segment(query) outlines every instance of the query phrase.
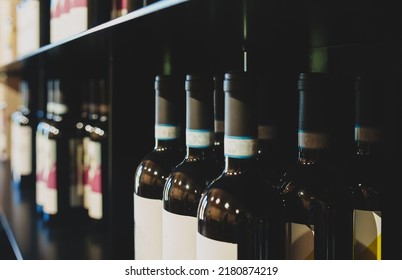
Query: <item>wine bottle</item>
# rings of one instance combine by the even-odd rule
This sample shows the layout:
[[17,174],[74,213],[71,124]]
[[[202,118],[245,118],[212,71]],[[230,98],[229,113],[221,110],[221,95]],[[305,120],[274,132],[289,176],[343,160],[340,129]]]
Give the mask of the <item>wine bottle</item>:
[[176,166],[168,178],[165,185],[163,193],[163,259],[196,259],[197,210],[198,204],[202,194],[207,186],[219,175],[220,168],[213,154],[214,127],[213,104],[213,78],[206,75],[191,74],[186,76],[185,88],[186,90],[186,146],[187,152],[182,162]]
[[284,199],[287,213],[286,218],[287,225],[286,240],[286,259],[352,259],[352,213],[350,193],[342,175],[332,166],[328,159],[330,125],[329,121],[330,111],[330,77],[324,73],[301,73],[298,80],[299,100],[299,123],[298,142],[299,150],[297,163],[289,169],[281,179],[280,186]]
[[381,199],[383,191],[380,187],[385,176],[382,172],[382,164],[381,142],[382,100],[381,95],[384,89],[380,75],[372,75],[364,74],[357,77],[355,83],[355,138],[356,150],[349,169],[349,178],[352,185],[351,189],[353,197],[354,221],[354,227],[353,231],[354,235],[354,259],[381,259],[382,210]]
[[258,134],[258,152],[257,157],[258,167],[264,179],[269,184],[273,184],[278,187],[279,180],[287,168],[287,163],[281,155],[278,143],[278,126],[279,108],[281,108],[281,104],[279,104],[278,96],[280,93],[280,85],[277,85],[274,75],[264,73],[257,76],[257,94]]
[[139,260],[144,259],[162,259],[162,206],[163,189],[167,178],[172,170],[183,158],[182,142],[180,136],[180,132],[181,100],[183,91],[179,78],[171,75],[158,75],[155,79],[155,144],[153,150],[148,153],[143,159],[138,166],[135,173],[134,198],[134,231],[135,259]]
[[225,97],[225,130],[224,140],[225,168],[220,176],[209,185],[200,201],[197,213],[198,223],[197,246],[197,259],[224,259],[228,260],[243,259],[283,259],[284,238],[283,207],[279,192],[271,185],[266,185],[258,172],[256,159],[258,146],[257,137],[256,92],[254,75],[242,72],[225,73],[224,85]]
[[11,170],[14,185],[20,187],[33,187],[35,179],[35,157],[34,150],[35,140],[33,132],[33,128],[36,127],[35,119],[32,112],[32,103],[33,99],[29,88],[28,81],[22,80],[19,85],[19,90],[21,97],[21,107],[11,115]]
[[224,101],[223,80],[223,76],[216,75],[214,78],[214,137],[215,135],[214,142],[214,153],[215,157],[222,169],[224,168],[224,147],[223,149],[224,143]]
[[42,215],[43,211],[43,206],[46,200],[47,178],[44,173],[48,158],[48,139],[49,127],[53,122],[54,98],[53,79],[47,80],[46,105],[43,111],[43,115],[41,109],[38,112],[39,121],[36,130],[36,143],[35,147],[36,157],[36,187],[35,191],[36,195],[35,197],[37,213]]
[[71,121],[69,109],[67,89],[68,85],[68,80],[54,79],[53,84],[54,97],[52,123],[49,125],[47,139],[47,155],[46,163],[44,167],[44,177],[47,183],[45,190],[45,198],[43,208],[43,217],[44,221],[50,224],[57,224],[66,222],[71,218],[70,197],[70,164],[69,141],[71,134]]
[[109,218],[110,192],[108,181],[109,159],[109,135],[108,131],[109,117],[109,104],[107,88],[103,79],[99,79],[96,84],[95,104],[98,104],[99,108],[99,117],[95,123],[94,121],[90,134],[90,140],[88,144],[89,161],[90,163],[88,174],[88,182],[91,187],[88,203],[88,215],[92,220],[94,225],[106,226]]

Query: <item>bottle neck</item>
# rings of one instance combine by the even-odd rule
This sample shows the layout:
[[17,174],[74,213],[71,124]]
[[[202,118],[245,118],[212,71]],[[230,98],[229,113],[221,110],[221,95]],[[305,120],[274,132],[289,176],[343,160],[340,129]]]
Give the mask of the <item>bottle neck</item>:
[[278,150],[278,144],[276,138],[271,138],[273,139],[259,139],[258,142],[258,154],[272,154],[277,152]]
[[174,139],[168,140],[159,139],[155,138],[155,144],[154,149],[159,151],[168,150],[179,149],[180,147],[180,142],[178,138]]
[[277,149],[277,143],[276,136],[277,134],[276,127],[271,125],[259,125],[258,128],[258,153],[261,154],[272,153],[276,151]]
[[213,148],[212,146],[201,148],[195,148],[186,146],[186,159],[189,160],[204,160],[206,159],[213,158]]
[[375,157],[379,155],[380,153],[380,146],[379,142],[369,142],[357,141],[355,142],[356,148],[356,153],[358,156],[367,157]]
[[214,143],[215,146],[218,146],[223,145],[224,139],[224,133],[222,132],[215,132]]
[[236,158],[228,156],[225,156],[225,165],[224,172],[235,175],[239,174],[247,170],[256,170],[256,157],[242,158]]
[[328,157],[328,152],[329,142],[328,135],[324,133],[320,132],[313,132],[299,131],[298,136],[298,162],[305,164],[315,164],[315,163],[327,161]]

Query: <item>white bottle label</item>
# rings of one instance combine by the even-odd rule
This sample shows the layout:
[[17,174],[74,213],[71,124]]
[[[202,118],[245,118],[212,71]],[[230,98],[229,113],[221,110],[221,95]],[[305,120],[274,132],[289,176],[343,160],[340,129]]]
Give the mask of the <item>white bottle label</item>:
[[356,141],[371,142],[378,142],[380,139],[380,132],[378,129],[367,127],[362,127],[356,126],[355,129],[355,139]]
[[286,259],[293,260],[310,260],[314,259],[314,231],[309,227],[307,225],[294,223],[288,223],[286,229]]
[[253,138],[241,137],[229,136],[225,135],[224,138],[224,150],[225,156],[236,158],[248,158],[252,157],[256,155],[258,150],[258,140]]
[[299,131],[298,134],[298,146],[302,148],[315,149],[320,149],[327,148],[328,146],[328,138],[326,134],[320,133],[313,133],[301,131]]
[[45,190],[46,186],[46,183],[44,179],[44,166],[46,162],[47,153],[46,150],[46,141],[47,141],[43,134],[39,131],[37,131],[36,134],[36,204],[40,206],[43,206],[45,198],[44,197]]
[[89,141],[88,147],[89,153],[89,157],[90,166],[88,176],[89,185],[91,186],[90,195],[89,193],[88,215],[92,218],[96,219],[100,219],[103,217],[102,192],[102,181],[101,150],[101,143],[92,141]]
[[31,142],[32,136],[32,131],[31,127],[27,126],[21,126],[17,124],[13,123],[12,126],[12,138],[13,136],[12,143],[13,146],[12,151],[13,151],[12,158],[12,167],[16,174],[24,176],[31,174],[32,170],[32,140]]
[[164,260],[192,260],[196,259],[196,246],[197,222],[197,218],[193,217],[175,214],[167,211],[163,209],[163,215],[162,220],[163,228],[162,233],[163,231],[163,248],[162,252]]
[[381,212],[375,211],[354,210],[354,259],[367,260],[381,260],[381,241],[382,231],[381,222],[382,224]]
[[158,124],[160,125],[155,125],[155,139],[162,140],[173,140],[179,138],[180,131],[178,126],[170,125],[164,125]]
[[57,189],[57,145],[56,140],[52,139],[47,139],[47,156],[46,165],[44,171],[44,177],[47,182],[44,195],[44,199],[43,211],[48,214],[55,214],[58,212]]
[[71,173],[70,177],[71,181],[70,188],[70,207],[82,207],[82,201],[84,189],[83,184],[83,145],[81,139],[74,138],[70,140],[70,147],[71,169]]
[[85,0],[78,0],[74,1],[74,5],[70,8],[70,12],[69,14],[71,26],[71,35],[73,35],[79,33],[88,29],[88,14],[87,1]]
[[269,126],[259,125],[258,128],[258,139],[266,140],[275,139],[277,134],[275,126]]
[[135,251],[135,260],[162,260],[162,211],[163,207],[162,200],[158,199],[152,199],[144,198],[134,193],[134,229]]
[[16,143],[17,141],[17,137],[18,133],[19,125],[13,122],[11,122],[10,130],[11,134],[11,147],[10,156],[11,154],[10,161],[11,171],[13,172],[13,176],[19,176],[18,163],[18,151],[17,147],[18,143]]
[[209,147],[213,145],[214,135],[211,131],[203,130],[199,130],[187,129],[186,132],[186,145],[187,147],[196,148],[205,148]]
[[197,231],[196,242],[197,242],[196,247],[196,258],[199,260],[238,260],[238,245],[235,243],[231,243],[227,242],[219,241],[206,237],[198,232]]

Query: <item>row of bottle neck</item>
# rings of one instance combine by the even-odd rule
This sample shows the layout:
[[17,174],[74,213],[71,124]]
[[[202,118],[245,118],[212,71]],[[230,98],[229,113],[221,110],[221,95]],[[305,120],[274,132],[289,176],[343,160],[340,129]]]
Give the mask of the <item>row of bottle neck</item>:
[[[236,151],[231,151],[226,148],[224,154],[226,157],[237,158],[250,158],[257,157],[259,153],[270,152],[278,149],[278,140],[275,132],[269,135],[260,133],[262,126],[259,126],[258,138],[248,137],[234,137],[229,135],[225,135],[223,131],[202,131],[198,132],[189,130],[186,131],[185,142],[187,150],[187,154],[194,155],[201,153],[212,148],[216,145],[223,145],[224,147],[236,145],[236,140],[241,141],[247,151],[240,155],[236,154]],[[307,163],[327,159],[330,146],[329,135],[325,133],[298,131],[298,159]],[[355,127],[355,138],[356,154],[362,156],[375,156],[379,154],[381,139],[379,130],[375,128],[369,128]],[[161,134],[159,126],[155,126],[155,148],[162,149],[177,147],[181,145],[180,132],[179,127],[174,127],[175,131],[175,135],[171,135],[170,138],[166,138],[165,134]],[[275,127],[266,127],[264,129],[275,130]],[[198,143],[194,140],[198,134]],[[363,129],[364,133],[360,133]]]

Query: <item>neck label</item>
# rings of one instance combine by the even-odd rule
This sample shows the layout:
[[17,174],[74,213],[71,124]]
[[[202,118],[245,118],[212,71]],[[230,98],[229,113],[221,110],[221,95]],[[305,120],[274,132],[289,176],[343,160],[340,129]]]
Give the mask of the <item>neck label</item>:
[[225,135],[224,140],[224,150],[225,156],[231,157],[234,158],[249,158],[253,157],[257,154],[258,148],[258,140],[254,138],[249,137],[229,136]]
[[309,132],[299,131],[298,134],[298,145],[300,148],[317,149],[324,149],[328,147],[328,137],[327,135],[323,133],[319,133]]
[[168,124],[159,124],[155,125],[155,138],[159,140],[174,140],[178,138],[179,138],[179,126],[172,125]]
[[378,142],[380,139],[380,132],[378,129],[367,127],[362,127],[356,126],[355,129],[355,141],[372,142]]
[[213,136],[214,136],[212,132],[207,130],[203,130],[187,129],[186,132],[186,145],[187,147],[196,148],[207,148],[213,145]]

